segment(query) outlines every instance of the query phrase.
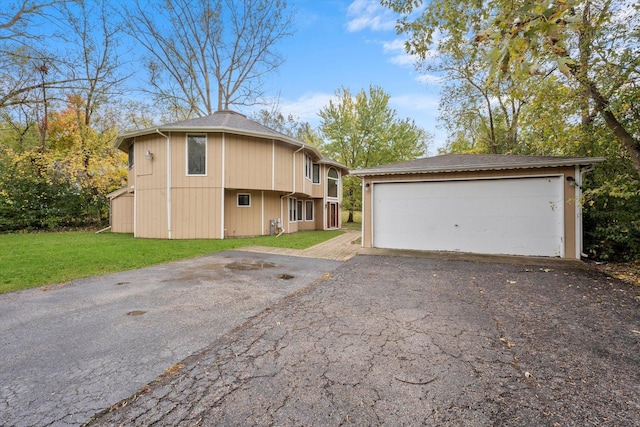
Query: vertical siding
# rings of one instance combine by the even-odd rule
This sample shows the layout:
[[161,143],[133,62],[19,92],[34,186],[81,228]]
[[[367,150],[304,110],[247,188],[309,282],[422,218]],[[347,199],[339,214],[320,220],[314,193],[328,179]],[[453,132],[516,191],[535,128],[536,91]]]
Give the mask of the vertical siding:
[[316,199],[314,205],[315,211],[314,215],[315,225],[315,230],[324,230],[326,221],[325,222],[324,216],[325,206],[324,199]]
[[203,176],[188,176],[186,160],[186,133],[173,132],[171,136],[171,194],[172,238],[179,239],[199,239],[222,238],[222,173],[222,135],[214,133],[207,134],[207,174]]
[[[231,191],[229,190],[225,192],[225,221],[226,237],[251,236],[262,235],[262,202],[261,191]],[[237,193],[251,194],[251,206],[247,207],[237,207]]]
[[304,165],[304,151],[300,151],[294,154],[295,158],[295,191],[298,193],[304,193],[305,188]]
[[281,212],[281,206],[280,195],[277,193],[264,191],[264,212],[265,230],[265,234],[268,235],[270,231],[270,220],[276,220],[280,218],[282,223],[283,218],[281,216],[285,215],[284,211]]
[[320,184],[308,184],[311,188],[311,190],[306,192],[312,197],[315,198],[323,198],[324,196],[324,187],[326,184],[326,179],[323,179],[324,175],[322,173],[323,168],[321,166],[321,175]]
[[274,149],[275,155],[275,190],[289,192],[291,192],[293,184],[293,178],[292,180],[293,173],[292,154],[293,152],[290,147],[276,141]]
[[125,193],[111,200],[111,223],[110,221],[111,228],[111,232],[118,233],[133,233],[134,229],[133,227],[134,201],[133,194]]
[[136,189],[135,194],[137,206],[136,211],[137,218],[136,229],[136,237],[149,238],[160,238],[164,239],[168,238],[167,217],[166,190],[162,189],[142,190]]
[[[114,198],[112,211],[117,221],[116,230],[135,230],[137,237],[186,239],[205,238],[223,238],[227,235],[245,236],[269,233],[270,220],[280,218],[285,232],[294,232],[303,229],[324,229],[324,200],[327,166],[321,164],[321,183],[315,185],[304,177],[304,151],[298,151],[298,147],[269,139],[218,133],[207,133],[207,173],[203,176],[187,176],[186,132],[169,132],[171,150],[167,151],[167,139],[158,133],[135,138],[134,145],[135,166],[129,171],[129,187],[135,186],[135,197]],[[295,191],[297,198],[316,197],[314,220],[288,223],[288,199],[281,200],[282,196]],[[252,194],[252,206],[248,208],[237,208],[237,192]],[[130,210],[133,219],[127,222],[125,213]],[[146,151],[153,153],[152,160],[145,157]],[[171,171],[169,183],[168,164]]]
[[220,208],[220,202],[222,193],[222,189],[218,188],[206,188],[198,187],[196,188],[178,188],[172,190],[172,238],[179,239],[207,239],[222,238],[220,224],[222,220]]
[[[233,237],[267,235],[270,233],[270,221],[281,218],[280,203],[280,195],[274,192],[258,190],[227,190],[225,193],[225,225],[226,233],[225,237]],[[251,194],[251,207],[237,207],[237,196],[239,193],[244,194]]]
[[[135,229],[136,237],[149,238],[168,238],[168,232],[166,190],[167,173],[166,168],[166,139],[158,133],[137,138],[134,142],[134,149],[135,199],[136,222]],[[152,159],[147,159],[144,154],[148,151],[154,154]]]
[[[166,139],[159,134],[154,134],[143,137],[136,138],[134,142],[134,167],[132,168],[135,175],[135,181],[131,181],[130,186],[134,182],[138,189],[148,190],[161,188],[166,189],[166,164],[167,160],[166,155]],[[153,155],[152,159],[147,159],[144,154],[149,150]]]
[[[581,202],[575,198],[575,188],[569,184],[567,180],[563,179],[564,185],[564,192],[565,208],[564,213],[565,249],[565,258],[575,258],[580,259],[579,248],[576,247],[576,223],[577,219],[576,204]],[[575,168],[573,167],[562,168],[563,177],[571,176],[575,178]]]
[[236,135],[225,134],[225,188],[249,188],[257,190],[270,190],[272,183],[272,140],[255,138]]

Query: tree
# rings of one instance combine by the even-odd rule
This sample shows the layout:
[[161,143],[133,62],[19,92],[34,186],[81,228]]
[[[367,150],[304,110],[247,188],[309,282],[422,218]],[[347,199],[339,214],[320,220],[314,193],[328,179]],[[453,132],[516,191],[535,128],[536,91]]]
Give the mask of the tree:
[[311,145],[318,147],[322,145],[322,141],[319,135],[311,126],[308,122],[304,122],[300,118],[290,114],[286,117],[275,107],[270,110],[265,109],[261,109],[258,113],[254,115],[253,119],[259,123],[271,129]]
[[[321,118],[320,131],[327,141],[320,148],[327,156],[344,164],[350,169],[360,169],[390,163],[414,159],[426,154],[427,144],[431,136],[409,119],[398,119],[396,111],[389,107],[390,96],[379,87],[371,86],[367,92],[363,89],[352,97],[350,90],[344,87],[335,91],[336,99],[330,101],[329,105],[322,108],[319,114]],[[353,213],[361,204],[361,187],[358,180],[354,177],[347,176],[343,181],[344,194],[343,207],[349,211],[348,222],[353,222]]]
[[247,0],[240,2],[233,0],[170,0],[162,2],[147,2],[143,4],[136,0],[135,5],[124,13],[129,32],[149,53],[146,63],[150,76],[152,91],[159,101],[168,103],[171,108],[185,116],[210,114],[217,110],[229,109],[232,105],[254,105],[265,93],[263,77],[278,68],[284,60],[275,52],[275,44],[291,34],[292,16],[286,11],[286,3],[282,0]]
[[640,177],[640,110],[638,106],[640,69],[639,28],[640,13],[637,6],[630,1],[613,2],[609,0],[568,0],[564,1],[542,0],[534,2],[514,2],[507,0],[485,0],[471,3],[460,0],[434,0],[426,4],[422,1],[385,0],[381,2],[400,14],[398,30],[410,36],[407,46],[409,51],[425,59],[437,32],[452,43],[473,42],[478,49],[488,49],[487,70],[496,78],[507,75],[510,79],[526,80],[536,76],[562,75],[564,84],[582,93],[581,109],[582,123],[586,125],[598,115],[615,139],[624,147],[636,173]]
[[53,0],[46,2],[33,2],[26,0],[10,1],[0,9],[0,83],[0,109],[20,105],[30,105],[41,102],[42,92],[48,88],[60,87],[73,81],[59,71],[57,64],[63,59],[47,49],[53,35],[39,30],[50,26],[41,24],[46,23],[53,27],[60,8],[71,0]]
[[107,0],[94,0],[94,2],[83,1],[76,10],[66,5],[63,10],[70,32],[66,37],[69,44],[79,46],[79,51],[77,57],[72,63],[73,77],[80,83],[72,88],[72,93],[83,99],[83,115],[86,127],[91,125],[94,112],[104,103],[109,101],[109,97],[118,94],[120,84],[131,75],[122,75],[118,49],[122,32],[122,24],[115,19],[114,12],[108,8]]

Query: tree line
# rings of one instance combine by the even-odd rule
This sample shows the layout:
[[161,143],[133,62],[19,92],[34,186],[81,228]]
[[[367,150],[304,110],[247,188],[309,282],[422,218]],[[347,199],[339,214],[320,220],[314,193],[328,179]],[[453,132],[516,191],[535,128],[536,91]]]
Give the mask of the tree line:
[[[276,47],[293,34],[293,11],[283,0],[185,0],[113,2],[105,0],[6,0],[0,13],[0,231],[101,225],[108,220],[107,194],[125,185],[127,157],[113,148],[113,141],[119,132],[205,115],[220,109],[239,109],[264,103],[266,78],[283,63]],[[586,254],[601,259],[640,259],[640,128],[639,91],[640,31],[638,5],[632,1],[580,0],[511,2],[504,0],[482,0],[470,3],[459,0],[381,0],[382,4],[398,14],[397,33],[406,38],[406,50],[417,58],[416,69],[442,82],[440,121],[448,136],[443,152],[577,156],[604,156],[608,160],[586,176],[584,204]],[[432,136],[409,119],[398,118],[382,88],[373,85],[353,94],[349,88],[338,88],[334,99],[319,111],[320,125],[316,130],[293,115],[284,117],[275,106],[263,108],[251,118],[319,148],[324,154],[354,169],[422,157]],[[350,211],[359,209],[361,197],[359,181],[346,177],[343,206]]]

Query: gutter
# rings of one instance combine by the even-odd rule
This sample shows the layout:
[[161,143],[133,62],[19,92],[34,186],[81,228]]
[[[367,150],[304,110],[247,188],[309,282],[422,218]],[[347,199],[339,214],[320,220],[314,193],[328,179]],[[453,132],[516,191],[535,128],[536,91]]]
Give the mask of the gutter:
[[607,160],[601,157],[594,157],[592,158],[573,158],[554,161],[505,164],[496,164],[456,165],[414,168],[374,168],[351,171],[350,174],[358,177],[380,175],[420,174],[431,173],[454,172],[467,172],[497,170],[526,169],[536,168],[555,167],[579,165],[593,165]]

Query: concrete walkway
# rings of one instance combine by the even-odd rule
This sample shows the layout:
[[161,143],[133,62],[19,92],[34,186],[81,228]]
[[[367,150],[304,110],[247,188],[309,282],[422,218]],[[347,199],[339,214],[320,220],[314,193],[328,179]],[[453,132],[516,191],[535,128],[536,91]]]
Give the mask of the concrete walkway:
[[283,255],[343,261],[349,260],[354,257],[361,248],[361,243],[359,239],[362,234],[358,231],[352,231],[350,230],[339,236],[309,248],[303,250],[295,249],[266,247],[260,246],[242,247],[242,251]]

